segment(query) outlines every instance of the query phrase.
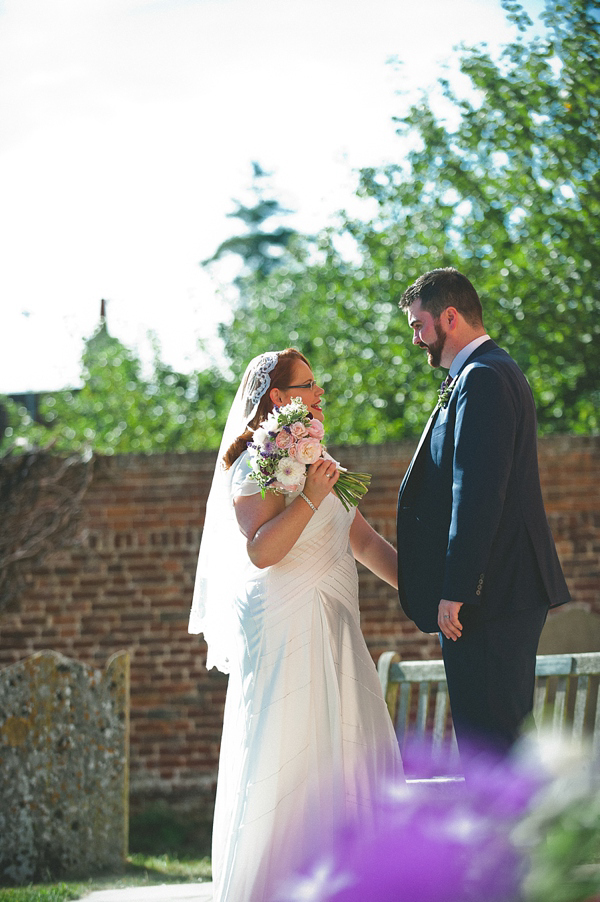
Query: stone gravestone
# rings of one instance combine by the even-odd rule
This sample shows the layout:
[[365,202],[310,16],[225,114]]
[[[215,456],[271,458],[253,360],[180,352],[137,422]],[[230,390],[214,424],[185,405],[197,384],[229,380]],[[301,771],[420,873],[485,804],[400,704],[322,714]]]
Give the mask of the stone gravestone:
[[111,656],[103,673],[52,651],[45,650],[0,671],[0,884],[10,882],[20,885],[47,878],[82,878],[106,870],[121,871],[127,852],[128,808],[129,659],[127,651]]
[[592,612],[570,605],[551,612],[542,632],[538,649],[538,654],[554,654],[590,652],[600,651],[600,616]]

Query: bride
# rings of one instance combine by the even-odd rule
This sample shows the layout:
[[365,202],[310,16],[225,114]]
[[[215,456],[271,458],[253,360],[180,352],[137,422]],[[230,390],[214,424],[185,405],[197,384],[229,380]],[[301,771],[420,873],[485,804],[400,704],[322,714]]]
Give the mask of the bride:
[[207,666],[229,672],[213,829],[213,870],[214,902],[269,902],[279,882],[330,843],[336,826],[354,821],[368,822],[372,799],[384,779],[397,777],[402,772],[397,743],[373,663],[360,630],[356,559],[395,588],[397,584],[396,550],[367,524],[355,507],[347,511],[332,490],[339,476],[335,461],[326,457],[309,466],[303,490],[285,495],[268,490],[263,500],[258,484],[249,477],[247,442],[272,410],[299,397],[315,419],[323,422],[322,388],[317,385],[307,359],[296,349],[261,354],[249,363],[228,418],[208,502],[189,628],[192,633],[203,632],[208,646]]

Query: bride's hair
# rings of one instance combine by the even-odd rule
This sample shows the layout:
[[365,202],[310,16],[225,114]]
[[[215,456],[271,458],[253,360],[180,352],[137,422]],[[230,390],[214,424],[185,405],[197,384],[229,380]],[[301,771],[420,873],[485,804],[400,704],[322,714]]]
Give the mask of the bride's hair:
[[295,361],[299,360],[309,365],[308,361],[304,355],[295,348],[288,348],[279,352],[277,362],[270,374],[270,385],[260,400],[256,414],[248,424],[246,431],[235,439],[224,455],[223,458],[225,469],[229,469],[238,458],[247,449],[247,442],[251,440],[255,429],[272,411],[274,406],[270,396],[270,389],[275,388],[285,389],[291,381]]

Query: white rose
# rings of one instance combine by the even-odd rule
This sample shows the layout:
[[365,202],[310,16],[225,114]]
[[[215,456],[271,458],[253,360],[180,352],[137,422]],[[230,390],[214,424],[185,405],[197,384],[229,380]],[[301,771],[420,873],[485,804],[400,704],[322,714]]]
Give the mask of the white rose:
[[278,462],[275,472],[275,477],[280,484],[286,488],[290,489],[296,486],[301,482],[305,475],[306,469],[303,464],[291,458],[287,457]]
[[268,439],[269,438],[267,430],[260,425],[254,432],[252,442],[257,445],[263,446]]
[[274,413],[270,413],[267,418],[262,425],[267,432],[279,432],[278,417]]

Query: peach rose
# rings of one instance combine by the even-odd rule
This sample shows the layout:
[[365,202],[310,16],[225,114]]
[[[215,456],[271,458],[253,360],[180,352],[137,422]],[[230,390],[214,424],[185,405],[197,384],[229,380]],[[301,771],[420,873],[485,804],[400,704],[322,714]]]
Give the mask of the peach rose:
[[287,449],[293,444],[294,440],[290,433],[288,433],[284,428],[277,436],[275,441],[278,448],[283,449]]
[[319,440],[311,436],[300,439],[297,443],[295,456],[297,460],[306,465],[316,462],[322,456],[322,448]]
[[301,421],[296,421],[290,425],[290,432],[294,438],[301,438],[307,435],[308,431],[305,425]]

